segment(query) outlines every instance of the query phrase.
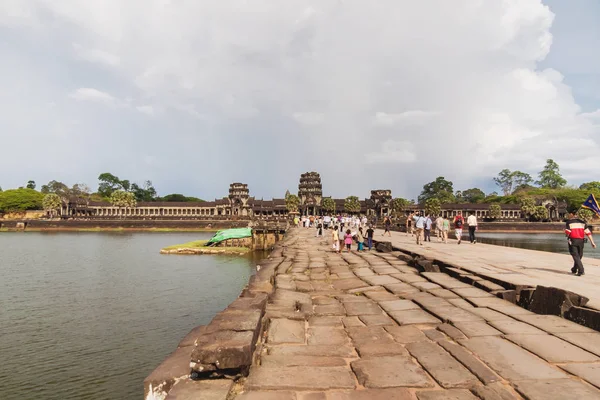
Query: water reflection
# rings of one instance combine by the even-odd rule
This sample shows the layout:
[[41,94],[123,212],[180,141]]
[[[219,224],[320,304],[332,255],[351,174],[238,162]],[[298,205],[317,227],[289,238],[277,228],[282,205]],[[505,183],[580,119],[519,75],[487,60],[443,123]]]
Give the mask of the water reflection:
[[142,380],[174,349],[181,338],[195,326],[208,323],[214,315],[236,298],[253,272],[253,265],[262,255],[256,254],[245,257],[231,256],[171,256],[159,254],[160,248],[168,245],[209,238],[212,234],[192,233],[0,233],[0,396],[1,400],[46,399],[131,399],[142,398]]
[[[483,232],[477,234],[478,242],[503,246],[551,252],[563,254],[568,254],[567,240],[563,233],[495,233]],[[600,258],[600,248],[593,249],[589,243],[585,245],[584,253],[584,257]]]

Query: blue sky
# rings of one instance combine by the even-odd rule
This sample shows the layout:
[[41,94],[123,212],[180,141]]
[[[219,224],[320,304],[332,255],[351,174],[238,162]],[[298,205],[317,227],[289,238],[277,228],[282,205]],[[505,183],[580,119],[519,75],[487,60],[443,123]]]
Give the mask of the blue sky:
[[248,182],[253,195],[268,198],[296,190],[300,173],[313,170],[321,172],[326,195],[367,197],[370,189],[391,188],[394,195],[415,199],[424,184],[441,175],[453,181],[457,190],[477,186],[489,192],[496,190],[490,178],[503,168],[519,169],[535,175],[549,158],[555,159],[571,184],[597,179],[600,144],[600,10],[600,2],[593,0],[420,1],[384,0],[371,4],[356,0],[223,1],[147,0],[84,2],[73,0],[6,0],[0,3],[0,135],[4,150],[0,159],[0,186],[5,189],[24,185],[31,178],[40,185],[54,179],[70,184],[83,182],[95,189],[99,173],[109,172],[138,183],[150,178],[161,195],[178,192],[205,198],[223,197],[232,181]]

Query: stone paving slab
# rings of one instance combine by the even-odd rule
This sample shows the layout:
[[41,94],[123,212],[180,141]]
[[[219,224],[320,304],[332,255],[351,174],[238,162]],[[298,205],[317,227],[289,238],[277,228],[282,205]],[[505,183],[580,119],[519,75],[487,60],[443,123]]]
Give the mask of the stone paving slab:
[[274,367],[262,366],[257,368],[252,369],[245,386],[249,390],[318,390],[341,389],[355,389],[355,380],[350,370],[346,367],[316,367],[308,366],[286,367]]
[[396,325],[395,321],[390,318],[387,314],[383,314],[377,315],[362,315],[358,317],[365,325],[370,326],[377,326]]
[[485,291],[477,288],[471,287],[469,288],[455,288],[451,289],[452,291],[458,295],[463,298],[478,298],[495,297],[490,293]]
[[484,321],[469,321],[465,322],[455,322],[454,325],[457,328],[462,332],[468,337],[487,336],[497,336],[502,335],[502,332],[489,325]]
[[427,291],[435,296],[446,299],[454,299],[459,298],[459,296],[453,292],[447,289],[431,289]]
[[515,318],[521,321],[537,327],[540,329],[552,334],[559,333],[598,333],[592,329],[583,326],[554,315],[516,315]]
[[269,326],[268,335],[268,342],[273,344],[294,343],[305,343],[305,322],[286,319],[272,319]]
[[408,350],[418,361],[423,367],[443,388],[469,387],[479,382],[477,378],[455,359],[451,356],[441,347],[436,344],[429,342],[418,342],[405,345]]
[[383,301],[379,302],[380,307],[387,312],[397,311],[401,311],[415,309],[421,309],[418,305],[413,302],[409,300],[396,299],[396,300],[387,301]]
[[506,320],[517,322],[511,317],[507,315],[494,310],[490,309],[486,307],[470,307],[467,311],[479,316],[487,321]]
[[266,355],[261,358],[261,366],[287,366],[285,367],[304,366],[325,367],[332,366],[346,366],[347,364],[344,358],[338,357],[309,356],[303,355],[296,355],[292,357],[286,355],[279,354],[275,355]]
[[439,341],[438,344],[442,347],[479,379],[482,383],[487,384],[500,381],[502,379],[478,359],[477,359],[463,347],[448,341]]
[[469,390],[463,389],[451,389],[453,390],[419,391],[416,393],[418,400],[480,400],[472,394]]
[[585,362],[600,362],[600,358],[569,343],[554,336],[548,335],[515,334],[505,336],[507,339],[521,347],[526,349],[549,362],[554,363]]
[[367,302],[360,302],[344,303],[345,310],[348,316],[373,315],[378,315],[382,313],[382,309],[374,302],[371,301]]
[[419,309],[419,310],[393,311],[388,314],[400,325],[421,324],[433,324],[442,323],[439,319],[430,314],[425,311]]
[[195,381],[188,379],[186,379],[175,384],[168,394],[165,400],[226,400],[229,392],[233,384],[233,381],[228,379],[221,379],[205,381]]
[[421,367],[412,362],[411,358],[404,356],[387,356],[353,361],[351,365],[360,384],[368,388],[416,387],[433,387],[434,384]]
[[313,345],[309,346],[307,345],[293,346],[279,346],[269,347],[269,354],[284,355],[292,357],[299,355],[313,356],[336,357],[351,358],[357,356],[354,347],[347,345],[341,346],[319,345]]
[[574,363],[572,364],[566,364],[560,365],[560,368],[568,372],[585,380],[596,387],[600,388],[600,363]]
[[564,400],[596,400],[600,399],[600,393],[593,387],[581,382],[570,379],[560,379],[556,380],[544,380],[522,381],[515,383],[515,389],[524,396],[527,400],[547,400],[550,398]]
[[295,392],[287,391],[247,391],[234,398],[237,400],[298,400]]
[[600,356],[600,334],[596,333],[557,333],[554,335],[564,340],[598,356]]
[[524,380],[536,380],[561,379],[567,377],[564,373],[538,358],[527,351],[504,339],[494,336],[487,336],[483,337],[476,337],[458,342],[475,354],[502,377],[513,382]]
[[412,293],[419,292],[420,290],[406,283],[397,283],[393,284],[388,284],[384,285],[385,288],[391,292],[398,295],[402,295],[404,293]]
[[410,325],[404,326],[386,326],[385,329],[394,339],[396,342],[404,344],[417,342],[426,341],[427,339],[423,332],[419,329],[414,326]]
[[411,393],[407,389],[399,388],[394,388],[392,389],[370,389],[355,391],[333,392],[327,394],[326,400],[412,400],[414,399]]

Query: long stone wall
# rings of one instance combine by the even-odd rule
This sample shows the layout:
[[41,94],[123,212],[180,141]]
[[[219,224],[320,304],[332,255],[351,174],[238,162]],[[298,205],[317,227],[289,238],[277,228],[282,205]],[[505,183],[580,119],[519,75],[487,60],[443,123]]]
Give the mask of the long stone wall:
[[11,229],[18,229],[18,224],[25,224],[25,229],[42,230],[46,229],[50,230],[54,229],[58,230],[62,229],[66,230],[73,229],[116,229],[120,228],[127,229],[199,229],[223,229],[244,227],[248,226],[248,220],[205,220],[201,221],[177,220],[123,220],[14,220],[6,221],[0,220],[0,228]]

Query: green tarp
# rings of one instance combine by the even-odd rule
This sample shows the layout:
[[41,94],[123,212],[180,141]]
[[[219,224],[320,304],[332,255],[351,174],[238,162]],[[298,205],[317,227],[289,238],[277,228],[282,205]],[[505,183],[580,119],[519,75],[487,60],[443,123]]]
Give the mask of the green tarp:
[[219,231],[208,241],[206,245],[209,246],[216,244],[229,239],[236,239],[250,237],[252,236],[252,228],[236,228],[234,229],[230,229]]

